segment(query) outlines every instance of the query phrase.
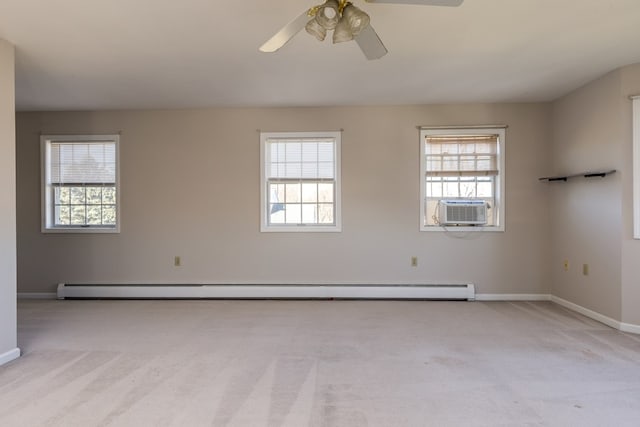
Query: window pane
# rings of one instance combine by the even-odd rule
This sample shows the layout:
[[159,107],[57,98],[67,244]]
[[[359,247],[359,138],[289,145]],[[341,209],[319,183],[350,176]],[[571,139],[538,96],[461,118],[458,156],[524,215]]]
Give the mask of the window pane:
[[302,183],[302,201],[307,203],[312,202],[317,202],[318,198],[318,183]]
[[321,178],[334,178],[334,164],[331,162],[321,162],[319,163],[318,164],[318,177]]
[[114,187],[105,187],[103,188],[102,197],[102,203],[105,204],[115,204],[116,202],[116,188]]
[[100,187],[87,187],[86,192],[87,204],[98,205],[102,204],[102,188]]
[[442,159],[443,163],[443,167],[442,165],[443,170],[451,171],[455,171],[459,170],[459,166],[458,157],[456,156],[446,156]]
[[333,204],[319,204],[319,224],[334,224],[334,213]]
[[301,201],[300,198],[301,185],[300,183],[297,183],[293,184],[286,184],[286,189],[285,202],[288,203],[298,203]]
[[285,188],[285,184],[269,184],[269,199],[268,201],[269,205],[270,223],[284,223],[284,214]]
[[334,142],[323,142],[318,144],[318,160],[321,162],[329,162],[333,163],[334,159]]
[[50,145],[50,166],[52,183],[93,183],[114,182],[116,173],[116,144],[112,142],[106,143],[98,142],[52,143]]
[[302,163],[302,169],[300,177],[305,178],[318,178],[319,174],[318,168],[318,164],[316,163]]
[[102,223],[102,210],[101,206],[91,206],[87,207],[87,223],[91,225],[101,225]]
[[443,153],[454,154],[458,154],[458,144],[443,144],[442,147],[442,151]]
[[317,217],[317,204],[302,204],[302,222],[306,224],[318,224]]
[[444,197],[459,197],[458,186],[458,182],[449,182],[449,181],[444,183],[443,192]]
[[55,187],[55,204],[69,204],[70,202],[70,189],[67,187]]
[[333,183],[318,183],[318,202],[324,202],[333,203],[334,199],[334,190]]
[[68,206],[56,206],[55,211],[55,224],[58,225],[69,225],[70,223],[70,207]]
[[430,181],[432,182],[427,182],[427,197],[442,197],[442,182],[440,181]]
[[102,213],[102,223],[105,225],[115,225],[116,223],[116,207],[114,206],[103,206]]
[[472,171],[476,170],[476,157],[474,156],[461,156],[460,159],[459,170],[464,171]]
[[287,163],[283,165],[285,170],[284,174],[285,175],[281,177],[290,178],[300,178],[302,175],[302,164],[300,163]]
[[493,186],[492,182],[488,181],[490,182],[478,182],[477,187],[477,197],[493,197]]
[[271,224],[285,224],[285,209],[284,204],[271,204],[270,207],[270,211],[269,220]]
[[302,144],[302,161],[307,162],[316,163],[318,160],[318,144],[315,142],[306,142]]
[[269,198],[268,203],[283,203],[285,200],[285,184],[279,184],[269,183]]
[[474,153],[476,152],[476,148],[477,144],[461,144],[459,150],[461,154],[465,154]]
[[71,204],[84,204],[85,202],[85,189],[82,187],[71,187],[70,190],[71,200]]
[[81,206],[72,206],[71,209],[71,224],[74,225],[82,225],[86,224],[86,217],[85,206],[83,205]]
[[433,157],[429,156],[426,161],[426,165],[427,171],[441,171],[442,169],[442,158],[438,157]]
[[285,154],[287,162],[302,162],[302,143],[296,142],[286,142],[285,145]]
[[287,204],[285,206],[286,224],[297,224],[301,223],[301,204]]
[[279,172],[279,163],[271,163],[267,178],[276,178],[280,177]]
[[426,143],[425,147],[426,151],[424,151],[428,154],[441,154],[442,152],[442,145],[438,144],[432,144]]
[[285,155],[284,144],[282,143],[271,143],[271,154],[270,152],[272,162],[285,162]]
[[478,156],[477,164],[478,162],[477,170],[492,170],[496,169],[495,161],[495,157],[491,156]]
[[476,196],[476,186],[475,182],[471,181],[472,182],[469,181],[465,182],[461,182],[460,185],[460,196],[464,198],[475,198]]

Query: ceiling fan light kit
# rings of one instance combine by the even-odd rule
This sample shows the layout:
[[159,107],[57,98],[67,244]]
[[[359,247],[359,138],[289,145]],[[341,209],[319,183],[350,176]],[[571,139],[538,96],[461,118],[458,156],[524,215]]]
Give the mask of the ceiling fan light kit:
[[327,0],[324,4],[313,7],[308,11],[308,15],[312,17],[306,25],[305,30],[310,34],[320,41],[324,40],[328,31],[335,31],[332,38],[333,43],[337,43],[349,41],[359,34],[361,30],[369,24],[370,20],[369,16],[346,0]]
[[346,21],[348,23],[348,27],[354,37],[357,37],[362,30],[370,24],[370,18],[367,14],[357,7],[350,3],[347,3],[342,12],[342,21]]
[[[304,12],[284,27],[264,44],[260,47],[260,51],[269,53],[277,51],[296,35],[303,28],[318,40],[323,41],[326,37],[328,31],[333,31],[332,40],[334,44],[348,41],[355,40],[367,59],[377,59],[385,55],[387,51],[377,34],[370,24],[370,16],[347,0],[326,0],[323,4],[315,6]],[[364,0],[369,3],[411,4],[458,7],[465,0]]]
[[316,19],[312,19],[306,24],[305,29],[308,33],[314,36],[317,40],[322,41],[325,39],[327,31],[326,28],[321,25]]
[[353,40],[354,36],[353,32],[350,29],[347,20],[341,19],[338,24],[334,30],[332,40],[334,44],[337,43],[345,42]]
[[311,20],[316,20],[319,24],[327,30],[333,30],[341,18],[340,16],[341,4],[336,0],[327,0],[324,4],[311,9],[309,14],[315,17]]

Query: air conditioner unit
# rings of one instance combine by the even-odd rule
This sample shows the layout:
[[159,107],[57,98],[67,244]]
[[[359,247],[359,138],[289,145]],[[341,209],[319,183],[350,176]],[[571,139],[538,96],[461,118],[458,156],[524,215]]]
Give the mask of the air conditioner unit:
[[440,200],[439,205],[439,225],[483,225],[487,224],[487,218],[488,202],[480,200]]

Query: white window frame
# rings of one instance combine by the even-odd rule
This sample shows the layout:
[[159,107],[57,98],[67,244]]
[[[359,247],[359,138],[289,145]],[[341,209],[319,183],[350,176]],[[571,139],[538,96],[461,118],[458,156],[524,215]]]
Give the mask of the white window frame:
[[[420,231],[433,232],[463,231],[464,232],[478,231],[487,232],[505,232],[505,148],[506,126],[490,125],[492,126],[426,127],[420,127],[420,217]],[[498,140],[497,154],[498,162],[498,175],[496,176],[495,195],[494,193],[495,205],[491,209],[495,209],[496,221],[496,225],[472,226],[445,226],[437,224],[433,225],[427,225],[426,198],[426,151],[425,140],[428,135],[477,135],[479,134],[498,134]]]
[[[261,232],[342,232],[341,211],[341,131],[321,131],[319,132],[260,132],[260,219],[261,223],[260,228]],[[268,159],[267,146],[267,141],[271,139],[312,139],[314,138],[332,138],[335,144],[334,157],[334,223],[325,225],[305,224],[269,224],[269,210],[267,193],[268,189],[268,183],[266,163]]]
[[[115,134],[102,134],[98,135],[41,135],[40,139],[41,145],[41,233],[119,233],[121,223],[120,204],[120,169],[119,146],[119,135]],[[96,225],[76,226],[54,225],[54,204],[52,186],[50,172],[50,147],[52,143],[63,143],[61,142],[78,143],[100,143],[109,142],[115,144],[116,168],[116,180],[115,184],[116,190],[116,223],[114,226]]]
[[633,235],[634,239],[640,239],[640,95],[636,96],[631,96],[632,102],[633,128],[632,127],[633,141],[633,216],[634,220],[633,231]]

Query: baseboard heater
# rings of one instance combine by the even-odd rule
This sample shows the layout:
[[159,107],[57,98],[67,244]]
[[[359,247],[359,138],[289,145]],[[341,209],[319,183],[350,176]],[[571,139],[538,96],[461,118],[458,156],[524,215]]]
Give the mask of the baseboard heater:
[[452,284],[430,285],[413,284],[355,285],[279,285],[263,284],[194,285],[118,284],[68,284],[60,283],[57,289],[57,299],[114,299],[389,299],[448,300],[475,300],[475,288],[473,284]]

